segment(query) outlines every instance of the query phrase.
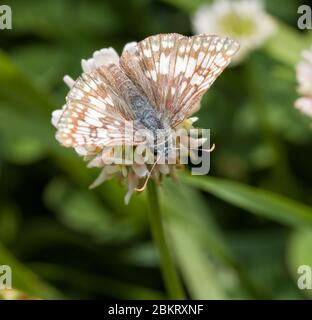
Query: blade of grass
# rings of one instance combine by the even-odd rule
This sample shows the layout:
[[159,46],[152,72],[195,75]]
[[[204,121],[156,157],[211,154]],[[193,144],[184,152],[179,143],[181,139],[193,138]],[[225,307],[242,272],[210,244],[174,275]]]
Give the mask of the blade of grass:
[[0,244],[0,265],[8,265],[12,270],[12,286],[14,289],[18,289],[32,296],[40,298],[55,299],[62,297],[53,287],[45,283],[31,271],[22,264],[14,257]]
[[312,225],[312,208],[296,201],[272,192],[249,186],[241,183],[218,178],[205,176],[206,177],[199,176],[181,175],[181,180],[186,183],[208,192],[225,201],[250,212],[275,221],[292,226],[301,226]]
[[[240,264],[230,251],[229,247],[215,221],[208,203],[204,200],[199,191],[194,188],[182,183],[175,183],[166,178],[163,185],[164,189],[162,200],[164,205],[169,227],[169,234],[172,234],[172,242],[176,253],[176,257],[190,293],[193,298],[204,297],[214,297],[218,296],[229,297],[224,290],[224,284],[221,279],[216,279],[214,271],[215,264],[211,261],[217,262],[219,266],[235,280],[236,292],[236,298],[267,298],[264,288],[260,288]],[[193,280],[192,275],[196,274],[195,269],[199,268],[202,274],[208,273],[202,279],[202,281]],[[180,233],[183,227],[183,234],[188,234],[189,243],[185,243]],[[189,262],[185,262],[191,249],[192,259],[189,255]],[[209,278],[213,279],[211,284]],[[189,247],[193,248],[186,250]]]

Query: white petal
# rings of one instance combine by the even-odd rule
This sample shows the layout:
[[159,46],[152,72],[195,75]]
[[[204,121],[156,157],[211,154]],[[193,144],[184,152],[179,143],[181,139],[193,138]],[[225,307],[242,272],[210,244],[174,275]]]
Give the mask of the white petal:
[[193,124],[198,121],[199,118],[197,117],[192,117],[187,120],[192,124]]
[[207,140],[207,138],[199,138],[197,139],[190,137],[190,147],[194,148],[198,148],[204,144]]
[[124,45],[123,52],[126,51],[130,51],[130,52],[134,50],[137,44],[137,42],[131,42],[129,44],[128,42],[125,46]]
[[65,104],[62,109],[59,109],[52,112],[52,115],[51,122],[54,127],[58,128],[57,126],[60,118],[64,110],[65,106]]
[[88,168],[97,167],[102,167],[103,165],[102,157],[99,155],[97,156],[89,162],[87,166]]
[[124,178],[127,177],[128,173],[127,167],[126,166],[122,166],[121,168],[121,172]]
[[297,99],[295,105],[297,109],[298,109],[305,114],[311,117],[312,117],[312,98],[303,98],[305,97]]
[[81,61],[81,65],[83,72],[88,73],[89,73],[93,70],[91,69],[94,69],[92,65],[91,59],[87,60],[83,59]]
[[72,88],[75,83],[75,82],[69,75],[65,75],[63,78],[63,80],[68,87],[71,88]]
[[89,154],[88,150],[82,146],[77,146],[79,147],[75,147],[75,151],[79,154],[77,155],[84,156],[85,156]]
[[97,68],[103,65],[118,64],[119,62],[119,57],[117,53],[114,49],[110,47],[111,48],[105,48],[98,51],[94,52],[93,57],[93,63],[95,67],[96,68]]
[[158,164],[159,171],[164,174],[167,175],[170,173],[170,169],[168,165],[166,164],[160,164],[159,166]]
[[[249,52],[261,46],[268,38],[274,34],[277,29],[276,23],[270,15],[266,12],[262,0],[238,0],[234,1],[230,0],[219,0],[210,5],[203,5],[196,11],[192,19],[192,22],[195,33],[200,34],[217,34],[220,36],[232,37],[241,44],[241,48],[234,57],[233,60],[232,65],[241,61],[249,54]],[[246,30],[237,31],[234,24],[232,28],[231,26],[232,21],[227,19],[232,16],[235,16],[235,20],[238,24],[242,21],[250,20],[250,29],[247,24]]]
[[112,166],[108,166],[105,168],[107,173],[111,175],[116,173],[120,171],[121,171],[121,167],[118,165],[110,165]]
[[129,203],[131,196],[133,193],[138,184],[138,180],[137,177],[134,172],[130,172],[128,176],[128,191],[124,199],[126,206]]
[[132,165],[133,170],[138,177],[145,177],[149,172],[145,165],[133,164],[133,167]]
[[92,189],[98,186],[108,179],[109,177],[105,169],[107,168],[104,168],[101,172],[99,176],[96,179],[89,187],[91,189]]
[[116,64],[120,63],[119,62],[119,57],[117,53],[113,48],[109,47],[110,48],[105,48],[98,50],[94,52],[92,58],[86,59],[88,60],[84,59],[81,60],[81,64],[82,68],[85,73],[89,73],[103,65]]

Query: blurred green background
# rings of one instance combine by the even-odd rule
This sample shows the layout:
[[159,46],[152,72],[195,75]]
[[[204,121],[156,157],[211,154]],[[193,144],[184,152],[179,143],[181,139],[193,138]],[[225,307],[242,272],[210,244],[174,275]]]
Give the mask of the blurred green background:
[[[205,0],[166,0],[162,1],[142,0],[117,1],[48,0],[8,1],[13,13],[13,29],[0,31],[0,264],[11,265],[13,272],[13,286],[32,296],[57,299],[78,298],[101,298],[150,299],[166,298],[159,267],[159,258],[152,243],[148,224],[146,194],[134,195],[127,207],[122,203],[126,189],[113,180],[90,192],[88,187],[99,172],[95,169],[86,169],[86,163],[71,150],[60,147],[54,138],[55,130],[50,123],[51,112],[62,106],[68,89],[62,81],[64,73],[76,77],[81,73],[80,60],[91,56],[96,49],[112,46],[120,52],[125,43],[141,39],[152,34],[174,32],[191,35],[190,14]],[[267,1],[267,9],[278,21],[278,32],[264,47],[251,54],[241,65],[226,70],[205,96],[199,115],[197,126],[211,129],[216,148],[212,155],[210,175],[206,177],[196,177],[184,174],[177,183],[165,179],[161,192],[168,236],[188,297],[196,299],[227,299],[238,298],[299,299],[311,297],[312,291],[297,289],[297,266],[304,264],[312,266],[312,133],[309,120],[292,107],[297,96],[295,66],[300,59],[300,51],[312,45],[312,32],[298,32],[297,27],[297,7],[304,2],[289,0]]]

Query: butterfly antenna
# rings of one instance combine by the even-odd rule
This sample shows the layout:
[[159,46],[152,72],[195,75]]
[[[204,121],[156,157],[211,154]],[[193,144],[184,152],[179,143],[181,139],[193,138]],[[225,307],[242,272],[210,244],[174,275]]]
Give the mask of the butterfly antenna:
[[214,151],[215,147],[215,146],[214,142],[210,149],[200,149],[190,148],[191,150],[196,149],[194,150],[199,150],[207,152],[211,152]]
[[[210,149],[206,149],[194,148],[187,148],[190,150],[200,150],[206,152],[212,152],[215,148],[215,144],[213,144]],[[181,150],[183,148],[174,148],[177,150]]]
[[144,183],[142,187],[140,188],[135,188],[136,191],[140,192],[144,191],[151,176],[152,172],[155,167],[161,156],[159,156],[157,160],[156,160],[152,166],[151,170],[150,170]]

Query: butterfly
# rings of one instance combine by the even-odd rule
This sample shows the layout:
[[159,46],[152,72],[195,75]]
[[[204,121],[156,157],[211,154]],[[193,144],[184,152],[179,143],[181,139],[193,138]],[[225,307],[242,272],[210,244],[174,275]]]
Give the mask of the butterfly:
[[114,50],[107,49],[106,55],[97,68],[84,73],[77,79],[66,97],[66,105],[57,125],[58,129],[56,137],[66,147],[86,147],[100,150],[106,146],[125,145],[136,145],[146,142],[145,138],[140,134],[140,130],[147,129],[153,134],[159,131],[163,132],[161,142],[151,145],[152,152],[166,158],[174,148],[171,142],[170,131],[177,126],[200,108],[200,101],[205,93],[231,60],[239,48],[239,44],[235,40],[205,34],[188,37],[176,33],[153,35],[141,41],[128,44],[124,49],[120,59]]

